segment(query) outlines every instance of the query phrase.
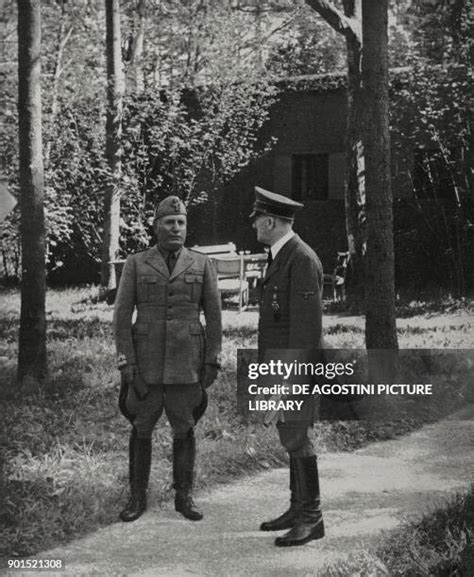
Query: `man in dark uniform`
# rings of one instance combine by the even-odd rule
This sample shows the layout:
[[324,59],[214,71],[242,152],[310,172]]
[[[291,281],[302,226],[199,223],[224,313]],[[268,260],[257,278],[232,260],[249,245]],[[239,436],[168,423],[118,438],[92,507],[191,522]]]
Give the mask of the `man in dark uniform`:
[[[153,225],[158,244],[147,250],[128,257],[124,266],[116,299],[114,315],[114,329],[119,367],[122,379],[121,408],[132,424],[129,449],[129,473],[131,497],[119,517],[124,521],[135,521],[145,510],[151,459],[151,439],[153,430],[164,409],[170,423],[173,434],[173,485],[176,491],[175,509],[190,520],[201,520],[203,515],[195,508],[191,495],[195,455],[194,426],[204,411],[207,398],[206,389],[215,381],[220,364],[221,340],[222,336],[220,299],[214,266],[207,256],[185,249],[184,245],[187,229],[187,214],[185,206],[177,196],[169,196],[157,206]],[[200,322],[201,309],[205,314],[206,328]],[[137,314],[136,320],[132,325],[135,309]]]
[[[269,263],[261,288],[258,340],[259,359],[260,363],[275,354],[300,361],[315,360],[321,346],[322,326],[322,300],[323,270],[319,259],[315,253],[292,229],[295,212],[304,205],[256,186],[255,191],[256,199],[251,217],[258,241],[269,247]],[[309,434],[314,422],[315,400],[311,395],[298,397],[303,403],[300,411],[286,411],[280,415],[277,424],[280,441],[289,454],[291,503],[289,510],[276,519],[262,524],[260,528],[264,531],[289,530],[286,534],[276,539],[275,544],[279,546],[301,545],[324,536],[324,528],[320,504],[319,481],[316,455]]]

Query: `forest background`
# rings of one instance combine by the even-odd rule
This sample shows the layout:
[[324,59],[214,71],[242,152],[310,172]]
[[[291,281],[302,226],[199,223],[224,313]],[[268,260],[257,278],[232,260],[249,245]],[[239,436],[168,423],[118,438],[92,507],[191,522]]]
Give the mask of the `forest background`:
[[[309,74],[345,73],[347,65],[346,40],[304,2],[270,1],[258,2],[218,1],[139,0],[120,3],[121,53],[124,76],[119,95],[120,137],[116,153],[120,163],[119,175],[112,173],[106,150],[107,94],[105,11],[103,2],[42,1],[42,92],[47,264],[50,283],[62,284],[79,265],[83,282],[98,282],[103,251],[105,223],[104,197],[111,188],[120,192],[118,257],[147,247],[151,239],[149,221],[156,201],[177,191],[188,202],[191,222],[194,207],[205,204],[212,210],[219,201],[225,183],[268,150],[272,141],[260,142],[259,133],[273,103],[278,99],[278,80]],[[424,165],[427,181],[448,180],[455,193],[451,205],[434,212],[419,205],[428,233],[420,240],[426,254],[440,259],[454,279],[450,288],[459,294],[465,291],[466,260],[472,248],[472,143],[470,123],[473,40],[471,7],[462,0],[412,2],[405,0],[389,4],[389,66],[404,71],[404,84],[391,91],[391,135],[394,146],[434,149],[436,158],[427,157]],[[2,96],[1,170],[10,191],[18,197],[18,148],[16,2],[5,1],[2,10]],[[16,209],[2,226],[1,244],[3,276],[12,283],[21,276],[19,213]],[[408,258],[408,240],[419,235],[412,225],[396,238],[397,249]],[[335,7],[346,8],[341,1]]]

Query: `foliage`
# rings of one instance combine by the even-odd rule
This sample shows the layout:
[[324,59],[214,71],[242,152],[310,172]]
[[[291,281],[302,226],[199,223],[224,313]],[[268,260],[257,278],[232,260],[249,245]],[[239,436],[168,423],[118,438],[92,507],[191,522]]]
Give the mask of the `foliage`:
[[[412,7],[406,15],[410,22],[411,37],[405,58],[410,68],[393,78],[391,117],[393,144],[397,158],[399,172],[404,173],[412,185],[410,193],[411,202],[400,201],[395,209],[395,217],[400,219],[396,235],[397,257],[402,266],[419,274],[420,278],[412,280],[419,285],[430,278],[461,296],[473,282],[470,265],[474,251],[474,200],[472,196],[472,113],[470,105],[472,70],[469,59],[472,54],[474,17],[467,3],[459,1],[452,3],[439,2],[435,11],[425,5]],[[415,166],[407,166],[403,160],[406,149],[415,151]],[[406,266],[409,260],[415,261],[411,267]],[[441,270],[444,278],[435,278]]]
[[[50,351],[50,375],[40,389],[19,390],[15,383],[16,349],[18,326],[19,293],[11,290],[2,292],[1,329],[4,337],[0,346],[0,390],[2,397],[4,435],[0,447],[5,465],[3,493],[7,506],[0,511],[0,529],[2,554],[17,555],[33,554],[115,521],[119,505],[126,497],[128,423],[118,414],[117,403],[118,386],[110,327],[111,309],[102,302],[91,302],[98,292],[94,287],[80,290],[49,291],[47,307],[49,317],[48,344]],[[223,370],[211,392],[210,406],[197,429],[199,448],[197,487],[208,487],[250,473],[281,465],[286,458],[273,430],[256,426],[244,427],[235,411],[236,348],[256,347],[256,313],[236,314],[224,310],[224,335]],[[318,422],[316,433],[320,450],[353,450],[375,440],[394,438],[411,430],[451,410],[457,401],[451,384],[446,391],[449,395],[431,417],[426,415],[419,419],[388,420],[382,423],[360,422]],[[400,346],[415,348],[469,347],[472,329],[467,321],[462,325],[454,326],[457,316],[452,314],[449,321],[417,318],[411,329],[400,329]],[[150,492],[152,505],[170,499],[171,439],[169,428],[162,418],[154,438],[154,458]],[[336,348],[363,348],[363,318],[347,323],[339,322],[327,331],[329,343]]]
[[[47,0],[42,5],[42,46],[43,142],[46,155],[45,186],[45,207],[47,231],[47,258],[50,271],[60,269],[69,255],[73,240],[77,235],[76,220],[80,212],[75,211],[74,194],[81,191],[77,184],[79,177],[71,178],[81,160],[86,164],[89,158],[78,159],[76,155],[82,151],[77,147],[78,137],[74,138],[77,122],[87,124],[89,102],[95,99],[104,82],[95,68],[101,64],[103,48],[100,29],[103,24],[103,11],[83,0],[72,4]],[[16,93],[17,89],[15,32],[16,2],[7,2],[5,8],[6,33],[5,56],[8,61],[8,72],[5,76],[5,113],[7,120],[3,140],[4,171],[12,194],[18,195],[18,159]],[[5,276],[18,279],[21,272],[18,235],[19,209],[17,208],[8,218],[2,229],[1,246]],[[82,109],[85,113],[83,120],[78,118],[77,112]],[[63,54],[58,50],[63,41]],[[85,81],[78,82],[79,73]],[[79,248],[75,256],[81,253]],[[57,104],[58,111],[53,110]]]
[[299,7],[297,2],[291,13],[291,25],[284,30],[271,42],[267,65],[268,69],[279,77],[284,78],[303,75],[335,73],[344,71],[346,62],[344,41],[341,35],[336,32],[321,19],[314,17],[314,11],[304,4]]
[[[141,63],[146,88],[194,86],[216,82],[220,82],[225,78],[243,78],[242,73],[255,71],[255,61],[250,59],[245,63],[245,56],[253,55],[257,44],[254,34],[255,28],[253,15],[235,9],[233,1],[209,0],[192,0],[185,2],[181,0],[147,0],[146,5],[147,35]],[[124,60],[132,65],[127,50],[133,43],[137,34],[134,3],[130,3],[124,7],[124,33],[125,43]]]
[[467,493],[457,495],[446,505],[426,515],[421,521],[408,524],[395,532],[388,541],[381,545],[377,553],[387,568],[390,575],[411,575],[415,577],[429,575],[468,575],[473,569],[474,511],[474,485],[470,489]]
[[192,223],[193,207],[203,203],[215,203],[224,184],[236,173],[264,152],[269,143],[258,142],[259,130],[268,115],[268,110],[273,102],[276,90],[271,84],[262,81],[205,86],[190,90],[147,91],[138,97],[128,99],[124,116],[124,129],[123,134],[124,154],[128,162],[124,163],[122,229],[121,245],[124,252],[147,246],[149,237],[145,223],[151,218],[154,205],[168,194],[178,194],[188,206]]
[[[411,2],[412,1],[390,2],[389,21],[389,54],[391,66],[399,69],[392,79],[391,107],[392,117],[392,140],[395,151],[394,171],[397,178],[402,176],[413,185],[407,190],[396,190],[396,196],[416,197],[411,207],[402,202],[395,207],[398,229],[395,233],[398,269],[397,282],[404,285],[438,282],[460,296],[473,282],[469,264],[474,255],[472,185],[472,150],[470,93],[472,81],[473,27],[473,14],[469,4],[463,0]],[[318,58],[311,59],[311,44],[329,40],[329,26],[319,37],[316,27],[323,19],[308,18],[301,28],[296,28],[299,35],[295,50],[282,51],[284,66],[294,74],[318,71],[318,67],[311,69],[308,65],[308,60],[316,64]],[[419,180],[424,179],[422,195],[433,194],[442,200],[433,210],[433,203],[419,202]],[[416,154],[416,167],[410,166],[411,156],[406,150],[413,150]],[[403,217],[410,211],[410,224],[404,223]],[[446,201],[446,196],[451,196],[451,207]],[[335,47],[330,52],[337,55]],[[399,67],[406,67],[403,74]]]
[[398,299],[397,306],[397,317],[400,318],[404,317],[408,318],[417,315],[427,315],[461,313],[474,314],[474,301],[465,297],[459,299],[455,298],[451,295],[446,295],[443,297],[433,298],[433,295],[429,296],[425,294],[421,299],[419,295],[415,295],[419,298],[410,298],[406,296],[402,299]]
[[[258,141],[258,132],[277,93],[269,81],[268,71],[279,76],[341,71],[345,62],[343,40],[302,2],[271,0],[263,2],[147,0],[145,41],[141,61],[130,60],[130,50],[137,35],[137,2],[122,3],[123,55],[129,80],[135,66],[143,69],[145,91],[128,81],[124,119],[121,242],[123,252],[145,248],[151,236],[147,222],[154,201],[173,191],[184,195],[189,201],[191,218],[201,219],[203,212],[212,213],[224,183],[266,150],[270,143]],[[468,60],[472,54],[472,16],[465,1],[416,3],[405,1],[391,3],[391,65],[413,67],[393,82],[392,107],[392,135],[396,150],[437,148],[445,167],[443,179],[450,178],[460,197],[462,210],[440,209],[436,216],[421,203],[401,208],[397,241],[399,263],[413,262],[413,270],[421,270],[418,285],[431,277],[430,263],[442,257],[438,271],[447,267],[450,286],[459,292],[469,283],[467,265],[472,257],[472,217],[466,196],[472,198],[469,91],[472,75]],[[102,235],[102,195],[110,176],[104,159],[105,107],[105,29],[103,4],[81,0],[73,3],[48,0],[43,3],[43,72],[44,142],[48,154],[45,171],[49,281],[72,282],[95,279]],[[2,13],[6,67],[2,71],[2,167],[12,193],[17,194],[17,148],[15,2],[6,0]],[[20,269],[17,209],[2,226],[0,242],[4,275],[18,278]],[[344,77],[327,75],[321,86],[341,85]],[[411,168],[402,164],[396,168],[412,179]],[[403,226],[402,217],[409,211],[411,227]],[[440,177],[433,171],[428,176],[434,182]],[[398,276],[402,280],[405,268],[401,265]],[[294,84],[299,89],[316,84]],[[289,83],[277,87],[293,90]]]
[[420,292],[427,289],[444,288],[457,298],[469,293],[468,289],[473,287],[474,279],[471,263],[474,255],[474,241],[468,219],[474,218],[474,206],[473,199],[465,198],[462,203],[462,212],[453,202],[411,199],[395,201],[394,224],[396,259],[396,277],[397,287]]
[[[276,90],[271,84],[261,82],[215,87],[203,87],[195,91],[149,91],[139,97],[128,97],[124,106],[123,153],[121,244],[124,252],[139,250],[147,247],[150,237],[147,222],[157,201],[169,194],[180,194],[189,205],[191,222],[193,206],[214,199],[226,181],[265,150],[268,143],[257,143],[258,132],[266,118]],[[52,144],[46,191],[50,279],[59,278],[66,279],[77,271],[78,260],[89,267],[99,260],[102,231],[102,192],[111,177],[104,156],[103,110],[93,98],[79,102],[73,109],[62,102],[63,113],[58,120],[58,136]],[[3,231],[2,248],[8,259],[19,262],[15,212],[9,219],[9,228]],[[55,269],[66,265],[66,270],[54,274]],[[12,270],[15,277],[19,270]]]
[[474,44],[472,33],[472,27],[474,20],[471,3],[467,0],[424,0],[420,2],[405,1],[406,7],[406,23],[410,30],[415,44],[418,48],[420,54],[427,58],[430,62],[441,64],[450,62],[454,60],[468,64],[472,59]]
[[[469,171],[468,163],[471,155],[471,113],[469,105],[469,97],[472,78],[472,71],[464,66],[453,65],[445,68],[431,66],[428,62],[418,59],[409,70],[402,74],[398,74],[393,82],[392,99],[392,136],[396,149],[400,151],[409,146],[414,150],[421,149],[433,149],[439,152],[439,161],[445,164],[447,179],[451,179],[451,184],[461,197],[466,195],[470,188]],[[439,174],[430,173],[425,163],[425,168],[428,178],[439,178]]]
[[[444,63],[455,60],[467,64],[472,58],[473,43],[471,29],[473,15],[469,12],[469,3],[464,0],[426,0],[422,2],[414,2],[410,0],[391,0],[389,4],[389,59],[391,68],[397,68],[411,66],[421,58],[426,59],[433,63]],[[269,52],[267,67],[277,75],[288,76],[345,72],[346,68],[346,48],[342,36],[334,31],[328,24],[303,2],[296,2],[291,6],[282,4],[281,9],[286,11],[290,24],[283,27],[279,34],[269,43]],[[331,4],[342,11],[342,2],[335,0]]]
[[[177,193],[189,203],[191,222],[194,205],[204,203],[215,204],[225,182],[264,151],[270,143],[258,141],[258,134],[277,92],[250,59],[246,65],[238,54],[253,52],[256,42],[248,38],[248,20],[254,17],[234,10],[228,3],[176,2],[157,3],[148,0],[147,35],[142,63],[147,87],[143,93],[129,83],[124,111],[123,152],[121,243],[124,252],[146,248],[150,237],[147,222],[155,202],[170,193]],[[95,279],[103,231],[102,197],[111,176],[104,158],[105,132],[104,6],[84,2],[73,3],[46,2],[43,7],[44,36],[43,89],[45,117],[44,134],[47,162],[45,170],[49,281],[73,282]],[[4,158],[11,192],[17,193],[17,145],[16,78],[9,75],[6,90],[7,116]],[[2,231],[1,245],[5,277],[20,277],[17,211],[10,215]],[[135,33],[136,5],[129,2],[123,9],[124,57],[129,67],[136,64],[127,61],[127,43]],[[15,12],[12,4],[12,14],[6,18],[13,31]],[[10,54],[14,63],[13,42]]]

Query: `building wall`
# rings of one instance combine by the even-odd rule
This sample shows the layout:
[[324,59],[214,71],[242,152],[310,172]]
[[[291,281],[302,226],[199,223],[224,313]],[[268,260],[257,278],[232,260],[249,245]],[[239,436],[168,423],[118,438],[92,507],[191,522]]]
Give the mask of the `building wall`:
[[276,193],[292,196],[292,156],[296,154],[329,154],[329,199],[344,198],[344,162],[346,114],[346,97],[343,88],[328,93],[319,93],[315,91],[300,92],[294,91],[284,93],[279,102],[273,109],[270,123],[266,126],[266,133],[278,139],[271,152],[273,166],[271,182],[268,183]]
[[[270,151],[254,164],[246,168],[224,188],[222,200],[217,210],[217,224],[213,227],[202,211],[196,221],[193,239],[200,244],[234,242],[240,250],[256,251],[261,249],[257,242],[248,217],[254,200],[254,186],[258,185],[271,191],[294,198],[294,155],[322,154],[327,156],[327,197],[323,200],[302,198],[305,207],[297,216],[294,229],[319,253],[326,271],[332,271],[337,251],[347,250],[344,203],[346,113],[347,109],[345,89],[340,86],[329,90],[295,87],[282,92],[278,102],[272,107],[270,119],[262,131],[262,142],[274,141]],[[401,159],[392,153],[394,197],[405,197],[412,188],[409,179],[412,154]]]

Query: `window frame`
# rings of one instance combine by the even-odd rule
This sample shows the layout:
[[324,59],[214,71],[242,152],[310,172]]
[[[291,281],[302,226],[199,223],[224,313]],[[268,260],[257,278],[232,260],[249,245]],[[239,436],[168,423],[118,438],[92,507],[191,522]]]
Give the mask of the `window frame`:
[[[330,157],[329,153],[303,152],[305,153],[292,153],[291,158],[291,186],[292,198],[297,201],[301,201],[305,202],[312,201],[324,201],[329,200],[330,187],[329,184],[329,163]],[[311,183],[305,186],[305,180],[311,179]],[[306,175],[302,174],[306,171]],[[311,173],[308,177],[308,172]]]

